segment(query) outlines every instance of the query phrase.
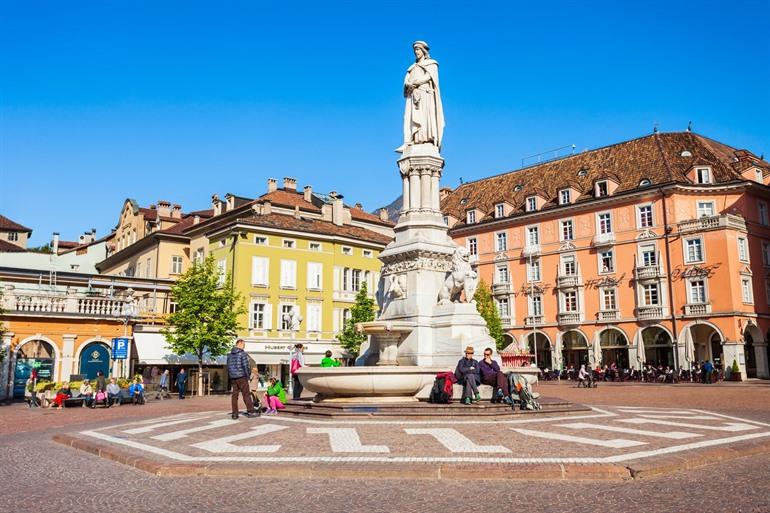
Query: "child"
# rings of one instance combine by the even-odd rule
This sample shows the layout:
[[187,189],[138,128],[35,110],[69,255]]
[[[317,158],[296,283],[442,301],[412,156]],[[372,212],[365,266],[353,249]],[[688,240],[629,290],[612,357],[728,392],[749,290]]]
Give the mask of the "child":
[[265,402],[267,406],[266,415],[273,415],[277,414],[277,410],[285,408],[286,394],[280,381],[278,381],[272,376],[269,381],[269,385],[265,394]]

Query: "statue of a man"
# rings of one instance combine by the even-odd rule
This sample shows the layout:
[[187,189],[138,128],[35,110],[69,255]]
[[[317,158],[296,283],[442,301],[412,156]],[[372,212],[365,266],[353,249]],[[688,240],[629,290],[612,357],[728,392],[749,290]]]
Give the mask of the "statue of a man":
[[416,41],[413,45],[416,62],[408,68],[404,82],[404,95],[406,99],[406,105],[404,119],[404,143],[397,151],[402,153],[407,145],[431,143],[440,149],[445,124],[439,86],[438,63],[430,57],[428,44],[423,41]]

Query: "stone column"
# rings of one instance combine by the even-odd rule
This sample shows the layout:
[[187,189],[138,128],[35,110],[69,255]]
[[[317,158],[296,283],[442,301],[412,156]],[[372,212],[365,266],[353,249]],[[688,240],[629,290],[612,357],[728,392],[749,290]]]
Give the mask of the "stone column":
[[15,332],[7,331],[2,334],[2,339],[0,342],[0,350],[2,350],[4,355],[4,360],[0,369],[0,400],[5,400],[9,399],[13,392],[14,368],[12,367],[15,360],[11,353],[11,341]]
[[402,174],[402,207],[401,211],[405,212],[410,210],[410,186],[408,174]]
[[432,204],[431,183],[431,171],[426,168],[420,169],[421,193],[421,210],[428,211],[435,210]]
[[431,174],[431,208],[440,213],[441,210],[440,205],[440,183],[439,183],[441,171],[439,170],[434,170]]
[[65,381],[69,380],[69,376],[73,373],[74,357],[74,345],[77,335],[73,334],[62,334],[63,345],[62,343],[61,361],[59,373],[59,381]]
[[410,172],[409,178],[410,182],[410,210],[414,211],[421,208],[420,194],[421,196],[420,185],[420,178],[418,172]]
[[770,371],[767,352],[768,350],[768,346],[767,342],[754,342],[754,349],[756,361],[757,375],[758,378],[766,379],[770,378]]

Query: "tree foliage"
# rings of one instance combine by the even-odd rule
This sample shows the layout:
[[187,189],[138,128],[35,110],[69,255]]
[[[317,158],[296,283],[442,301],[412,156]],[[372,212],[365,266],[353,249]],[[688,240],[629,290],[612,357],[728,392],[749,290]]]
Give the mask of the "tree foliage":
[[486,322],[489,334],[494,340],[498,350],[504,349],[504,331],[502,327],[502,323],[497,306],[492,296],[492,292],[490,287],[484,280],[480,280],[476,291],[474,295],[478,312]]
[[205,356],[212,358],[226,354],[232,347],[233,337],[237,334],[238,324],[237,318],[246,311],[242,298],[232,287],[230,273],[220,282],[220,274],[211,255],[202,262],[196,262],[186,271],[172,287],[171,293],[177,306],[176,311],[169,315],[166,327],[162,331],[172,351],[179,355],[189,353],[196,355],[199,369],[198,384],[198,393],[202,396],[202,367]]
[[350,353],[356,355],[358,354],[362,343],[367,340],[367,335],[356,331],[356,323],[373,321],[375,318],[375,303],[374,299],[368,296],[366,282],[363,282],[359,291],[356,297],[355,303],[351,310],[351,316],[345,324],[342,331],[337,335],[337,338],[345,349]]

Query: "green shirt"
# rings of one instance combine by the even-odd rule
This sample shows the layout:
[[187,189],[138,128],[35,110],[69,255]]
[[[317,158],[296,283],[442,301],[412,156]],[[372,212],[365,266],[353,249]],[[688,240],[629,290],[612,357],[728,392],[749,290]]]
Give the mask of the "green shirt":
[[324,357],[321,362],[320,366],[323,367],[337,367],[341,365],[339,361],[330,357]]
[[267,387],[267,395],[272,396],[278,397],[281,403],[286,403],[286,394],[284,389],[280,381],[276,381],[274,385]]

